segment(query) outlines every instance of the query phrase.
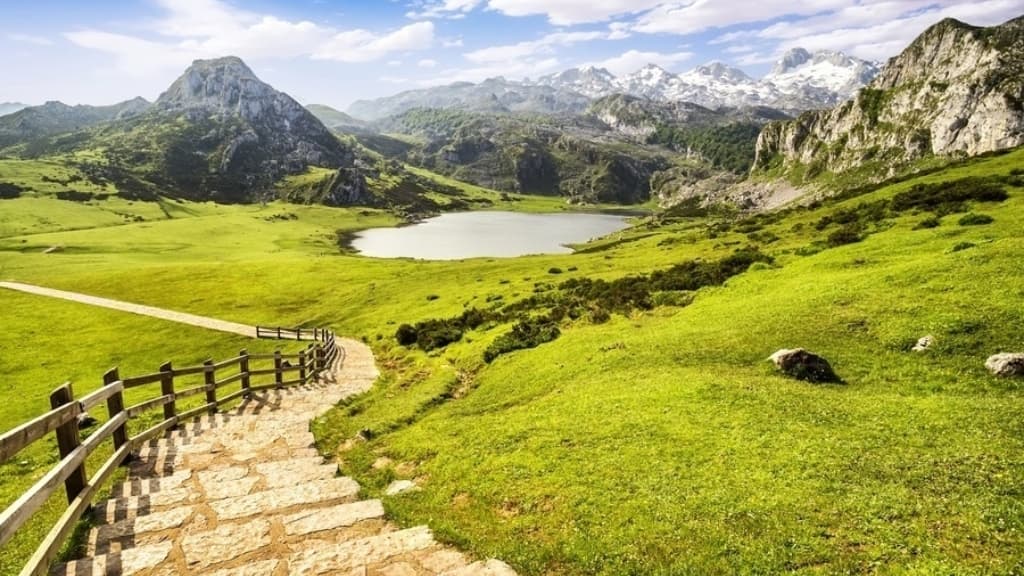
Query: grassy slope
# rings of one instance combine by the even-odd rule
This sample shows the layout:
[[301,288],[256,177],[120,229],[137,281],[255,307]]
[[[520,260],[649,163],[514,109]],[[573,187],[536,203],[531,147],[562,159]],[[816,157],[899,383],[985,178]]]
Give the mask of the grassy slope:
[[[949,216],[938,229],[912,231],[921,214],[898,219],[893,227],[858,244],[800,257],[794,252],[822,235],[808,225],[835,208],[799,213],[767,228],[783,238],[765,249],[778,256],[782,268],[759,270],[702,293],[688,309],[663,308],[600,326],[571,326],[557,342],[505,357],[481,371],[479,355],[497,331],[480,332],[438,354],[408,353],[389,344],[396,323],[453,315],[490,297],[510,300],[530,294],[534,284],[578,276],[614,277],[661,267],[686,258],[723,255],[749,240],[735,231],[710,239],[699,222],[627,232],[583,254],[449,263],[382,261],[333,255],[332,231],[381,223],[380,217],[319,208],[216,208],[206,217],[125,225],[111,229],[60,232],[0,239],[0,276],[253,322],[326,323],[374,342],[387,375],[373,392],[350,407],[336,410],[317,427],[328,450],[366,428],[381,434],[341,455],[345,468],[375,494],[393,477],[419,477],[424,491],[386,500],[390,512],[402,522],[428,522],[444,536],[479,553],[499,555],[529,573],[681,573],[886,571],[928,573],[1008,572],[1024,561],[1021,395],[1015,384],[989,378],[980,364],[988,353],[1024,347],[1019,332],[1024,275],[1017,259],[1024,244],[1024,191],[1015,188],[1008,203],[974,210],[996,216],[993,225],[963,229]],[[805,346],[830,358],[848,385],[822,388],[778,378],[763,358],[779,347]],[[1024,160],[1020,151],[924,178],[937,180],[974,173],[1004,173]],[[905,353],[905,345],[928,332],[937,336],[937,348],[924,356]],[[3,357],[20,358],[39,336],[30,336]],[[267,221],[266,213],[295,212],[298,221]],[[369,465],[382,455],[397,464],[377,471]],[[847,203],[893,194],[913,181]],[[552,266],[579,269],[556,278],[546,272]],[[60,244],[66,252],[43,255],[36,248]],[[977,247],[954,253],[949,248],[968,239]]]

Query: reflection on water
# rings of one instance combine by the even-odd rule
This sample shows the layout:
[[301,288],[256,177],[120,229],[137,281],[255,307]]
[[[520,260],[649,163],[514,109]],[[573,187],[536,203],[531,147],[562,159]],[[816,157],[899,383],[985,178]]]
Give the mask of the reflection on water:
[[625,216],[588,213],[529,214],[495,211],[480,211],[446,214],[404,227],[371,229],[356,233],[351,244],[353,249],[365,256],[388,258],[404,257],[434,260],[448,260],[477,257],[512,257],[532,254],[571,253],[565,245],[579,243],[624,229],[627,225]]

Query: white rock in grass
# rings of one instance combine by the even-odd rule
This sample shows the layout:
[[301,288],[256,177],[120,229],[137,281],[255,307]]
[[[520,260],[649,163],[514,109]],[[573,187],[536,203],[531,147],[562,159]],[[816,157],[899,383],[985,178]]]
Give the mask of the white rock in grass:
[[933,345],[935,340],[933,336],[928,335],[919,339],[915,345],[912,349],[912,351],[917,352],[923,352],[929,349]]
[[1001,353],[989,357],[985,364],[986,368],[990,370],[994,375],[1003,377],[1024,376],[1024,353]]
[[386,495],[391,496],[418,489],[417,488],[416,484],[408,480],[396,480],[389,485],[386,490]]

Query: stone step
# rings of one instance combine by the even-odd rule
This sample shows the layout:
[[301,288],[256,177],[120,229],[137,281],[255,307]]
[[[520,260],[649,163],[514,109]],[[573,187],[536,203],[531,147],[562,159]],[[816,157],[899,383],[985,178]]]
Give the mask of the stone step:
[[380,563],[392,558],[428,549],[436,545],[431,532],[426,526],[412,528],[338,543],[314,540],[306,543],[305,549],[293,554],[289,560],[289,573],[307,575],[346,574],[376,563]]
[[111,554],[106,554],[55,565],[51,570],[51,574],[66,576],[97,576],[101,575],[116,576],[132,574],[153,568],[167,560],[174,545],[170,542],[162,542],[150,545],[135,547]]
[[[318,471],[310,467],[306,472],[308,480],[297,484],[280,479],[272,483],[263,483],[261,479],[238,475],[238,469],[227,469],[206,475],[208,489],[217,491],[214,495],[221,498],[210,499],[201,492],[186,486],[138,496],[119,497],[97,502],[94,508],[94,517],[97,522],[109,524],[136,519],[175,507],[204,504],[211,508],[217,519],[233,519],[261,513],[267,513],[302,504],[309,505],[320,505],[342,500],[351,500],[358,494],[359,484],[347,477],[335,477],[334,468],[323,465]],[[202,484],[205,473],[200,473],[200,483]],[[314,478],[314,471],[320,477]]]
[[[166,542],[179,543],[190,570],[204,569],[245,555],[286,539],[292,542],[300,541],[304,538],[355,526],[363,522],[382,519],[384,515],[383,504],[378,500],[367,500],[309,509],[283,514],[263,514],[256,518],[219,524],[216,528],[205,529],[205,519],[199,518],[197,508],[190,506],[180,507],[131,520],[98,526],[90,532],[88,554],[103,563],[92,565],[103,570],[112,565],[109,559],[99,560],[104,557],[127,557],[137,565],[141,563],[131,559],[136,555],[132,551],[139,548],[148,553],[152,546]],[[84,571],[87,563],[84,559],[75,570]]]

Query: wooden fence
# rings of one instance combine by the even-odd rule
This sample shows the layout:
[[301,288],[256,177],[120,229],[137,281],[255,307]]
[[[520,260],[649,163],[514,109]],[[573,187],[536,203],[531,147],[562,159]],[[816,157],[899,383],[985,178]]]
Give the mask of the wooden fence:
[[[63,484],[69,505],[21,572],[21,576],[45,574],[84,513],[88,511],[98,490],[117,468],[145,443],[189,420],[217,412],[220,406],[237,399],[246,398],[256,391],[306,384],[330,367],[342,352],[332,331],[320,329],[290,329],[257,327],[259,337],[315,341],[296,354],[250,354],[244,349],[235,357],[217,363],[211,359],[198,366],[176,368],[168,361],[157,372],[136,377],[121,377],[116,367],[104,374],[102,388],[75,399],[70,382],[58,387],[50,396],[51,411],[0,435],[0,464],[6,463],[27,447],[55,431],[61,460],[20,497],[0,514],[0,547],[5,545]],[[79,433],[78,416],[105,403],[110,418],[83,440]],[[156,383],[160,384],[160,396],[125,407],[125,390]],[[86,459],[109,438],[113,441],[113,453],[91,477],[86,472]],[[159,422],[133,436],[129,435],[127,423],[160,409]],[[179,412],[178,401],[203,394],[202,405]],[[203,384],[180,389],[175,384],[184,378],[202,376]],[[217,393],[236,382],[239,389],[223,395]],[[230,369],[234,374],[219,377]]]

